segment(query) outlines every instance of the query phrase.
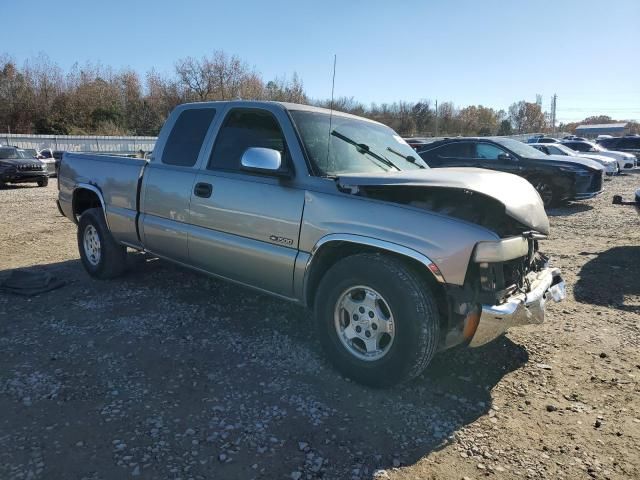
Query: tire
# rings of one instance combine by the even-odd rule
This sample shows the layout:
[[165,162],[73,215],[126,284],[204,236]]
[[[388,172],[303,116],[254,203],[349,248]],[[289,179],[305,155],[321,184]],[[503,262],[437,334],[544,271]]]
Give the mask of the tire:
[[541,178],[531,179],[531,183],[534,187],[540,196],[543,202],[545,208],[549,208],[555,206],[559,203],[557,199],[557,193],[555,189],[546,179]]
[[88,209],[81,215],[78,226],[77,238],[80,257],[85,270],[93,277],[100,279],[111,279],[119,276],[126,270],[126,248],[115,241],[107,227],[102,209],[98,208]]
[[[321,280],[315,298],[314,309],[316,325],[320,340],[330,360],[342,374],[360,383],[374,387],[384,387],[413,379],[425,369],[435,354],[439,343],[439,316],[435,299],[426,281],[401,261],[390,256],[374,253],[363,253],[344,258],[331,267]],[[351,312],[361,312],[363,317],[353,321]],[[375,350],[366,348],[363,338],[375,346]],[[391,326],[393,335],[387,333]],[[373,341],[369,334],[377,336]],[[371,303],[376,296],[381,298]]]
[[45,187],[47,186],[49,181],[48,177],[45,177],[45,178],[38,180],[37,183],[38,187]]

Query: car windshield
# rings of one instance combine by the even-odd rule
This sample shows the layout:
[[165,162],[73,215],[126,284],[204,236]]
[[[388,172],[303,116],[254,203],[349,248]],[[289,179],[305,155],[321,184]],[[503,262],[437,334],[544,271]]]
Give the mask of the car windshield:
[[496,138],[492,139],[498,144],[501,145],[510,150],[517,155],[528,158],[546,159],[547,155],[533,147],[517,140],[512,139],[508,138]]
[[13,148],[0,148],[0,160],[3,159],[17,159],[22,158],[19,153],[17,149]]
[[319,172],[325,176],[336,176],[340,174],[406,170],[428,168],[411,147],[393,130],[381,124],[340,115],[332,115],[327,113],[298,110],[290,110],[291,115],[296,125],[309,158]]

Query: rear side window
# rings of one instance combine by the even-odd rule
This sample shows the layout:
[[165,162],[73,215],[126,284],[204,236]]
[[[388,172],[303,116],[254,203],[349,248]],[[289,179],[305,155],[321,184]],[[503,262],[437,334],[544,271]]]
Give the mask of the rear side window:
[[617,138],[612,138],[608,139],[603,139],[598,142],[599,144],[608,149],[611,149],[617,145],[615,144],[619,141],[618,140]]
[[215,115],[215,109],[208,108],[186,109],[180,114],[168,138],[162,154],[162,163],[172,165],[191,167],[195,165],[196,161],[207,131]]
[[640,137],[626,137],[620,139],[618,144],[616,145],[618,148],[629,149],[640,149]]
[[269,112],[262,110],[237,109],[230,112],[219,132],[209,161],[208,168],[213,169],[237,171],[241,169],[241,157],[247,149],[253,147],[260,147],[278,150],[284,159],[285,155],[285,143],[283,134],[274,116]]
[[443,158],[473,158],[475,155],[475,151],[474,144],[466,142],[457,142],[455,143],[449,144],[437,149],[437,153],[438,157]]
[[589,152],[592,148],[589,144],[585,143],[577,142],[570,142],[572,143],[567,143],[567,146],[572,149],[577,151],[584,152]]

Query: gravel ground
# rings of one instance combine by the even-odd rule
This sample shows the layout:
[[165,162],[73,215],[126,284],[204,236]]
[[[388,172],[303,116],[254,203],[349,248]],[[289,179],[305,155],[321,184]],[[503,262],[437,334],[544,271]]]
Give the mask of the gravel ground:
[[541,247],[563,271],[568,284],[568,300],[550,306],[545,325],[523,327],[480,349],[457,350],[438,355],[425,375],[410,384],[388,390],[369,390],[340,377],[324,360],[306,310],[136,254],[130,255],[130,272],[120,280],[101,282],[88,277],[78,259],[74,225],[57,214],[55,181],[47,188],[24,186],[0,190],[0,278],[18,266],[51,272],[68,283],[61,289],[30,298],[0,295],[0,479],[117,479],[129,477],[180,479],[225,478],[301,479],[320,478],[342,479],[581,478],[640,478],[640,334],[640,218],[630,208],[609,205],[613,192],[629,196],[640,184],[639,174],[627,174],[606,183],[606,195],[551,211],[552,235]]

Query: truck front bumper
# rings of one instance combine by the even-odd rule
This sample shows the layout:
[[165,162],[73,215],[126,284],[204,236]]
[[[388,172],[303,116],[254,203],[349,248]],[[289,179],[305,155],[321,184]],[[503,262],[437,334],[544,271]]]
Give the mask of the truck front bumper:
[[566,297],[565,284],[558,269],[546,268],[538,272],[530,273],[527,278],[530,284],[530,290],[526,293],[518,293],[508,298],[506,302],[499,305],[482,305],[481,313],[477,328],[469,344],[470,347],[477,347],[485,344],[505,333],[510,327],[531,324],[541,324],[544,320],[546,300],[550,298],[557,302],[561,301]]

